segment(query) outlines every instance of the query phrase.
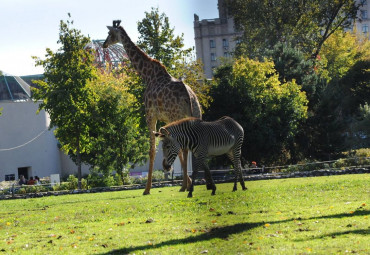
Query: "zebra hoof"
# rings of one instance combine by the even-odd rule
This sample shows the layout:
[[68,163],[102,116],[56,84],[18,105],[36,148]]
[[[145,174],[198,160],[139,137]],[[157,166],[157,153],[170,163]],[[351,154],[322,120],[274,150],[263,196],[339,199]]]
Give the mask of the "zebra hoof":
[[247,187],[244,187],[243,190],[244,191],[248,189]]
[[214,190],[211,194],[213,197],[215,195],[215,191]]
[[150,191],[146,191],[146,189],[143,193],[143,195],[150,195]]
[[190,198],[192,198],[193,197],[191,193],[189,193],[187,197]]

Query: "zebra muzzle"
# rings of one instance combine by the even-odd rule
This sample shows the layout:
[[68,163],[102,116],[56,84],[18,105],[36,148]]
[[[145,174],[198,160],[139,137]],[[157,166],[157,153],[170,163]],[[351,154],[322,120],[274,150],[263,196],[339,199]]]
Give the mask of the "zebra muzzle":
[[172,169],[171,165],[168,165],[165,159],[163,159],[163,163],[162,163],[164,171],[167,171],[168,172],[172,170]]

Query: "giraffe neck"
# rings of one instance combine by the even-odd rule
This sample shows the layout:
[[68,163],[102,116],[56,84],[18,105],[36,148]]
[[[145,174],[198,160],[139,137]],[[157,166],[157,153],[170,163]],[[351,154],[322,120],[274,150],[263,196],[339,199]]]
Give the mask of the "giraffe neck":
[[167,71],[165,67],[158,61],[150,57],[137,46],[131,40],[124,29],[120,26],[118,29],[120,30],[120,40],[123,45],[128,56],[135,69],[148,85],[155,84],[162,84],[171,81],[171,75]]

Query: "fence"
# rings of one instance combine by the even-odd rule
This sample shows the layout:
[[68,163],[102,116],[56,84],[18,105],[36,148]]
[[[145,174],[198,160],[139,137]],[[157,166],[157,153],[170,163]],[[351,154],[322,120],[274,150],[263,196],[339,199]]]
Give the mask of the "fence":
[[[241,170],[246,181],[251,180],[274,179],[331,175],[361,173],[370,173],[370,157],[353,157],[355,158],[339,159],[341,160],[315,162],[293,165],[277,166],[248,168]],[[57,194],[54,189],[55,184],[48,183],[39,185],[25,185],[19,186],[14,181],[9,187],[1,188],[0,193],[0,198],[15,198],[17,194],[33,193],[34,194],[39,193],[42,195],[55,195]],[[71,191],[64,190],[64,194],[109,191],[144,188],[145,183],[141,183],[139,184],[135,184],[106,187],[98,187],[83,191],[69,190]],[[219,183],[232,181],[234,177],[234,169],[220,169],[218,170],[211,170],[213,179]],[[171,180],[161,180],[153,182],[153,186],[169,186],[181,184],[183,180],[175,180],[173,176],[172,176]],[[200,171],[197,178],[196,183],[204,183],[204,171]],[[69,182],[64,182],[61,184],[65,184]]]

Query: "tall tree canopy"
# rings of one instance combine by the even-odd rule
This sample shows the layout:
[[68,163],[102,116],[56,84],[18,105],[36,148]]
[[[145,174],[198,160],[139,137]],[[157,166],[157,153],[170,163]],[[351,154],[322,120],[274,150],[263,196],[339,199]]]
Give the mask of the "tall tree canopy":
[[94,125],[91,127],[90,134],[93,138],[91,151],[83,155],[83,160],[90,165],[98,168],[100,172],[109,175],[112,171],[116,171],[123,179],[123,173],[124,169],[128,169],[133,165],[142,163],[147,157],[147,152],[149,149],[149,144],[146,133],[147,130],[140,128],[140,123],[141,119],[137,110],[139,106],[138,101],[129,91],[131,84],[135,83],[135,76],[131,76],[121,71],[129,69],[129,66],[122,66],[119,72],[115,71],[109,72],[99,72],[96,80],[90,82],[88,87],[98,96],[93,104],[93,120]]
[[277,42],[289,42],[303,50],[307,54],[312,55],[314,59],[320,52],[322,45],[330,36],[334,32],[340,28],[349,28],[352,22],[356,17],[359,6],[355,0],[325,0],[321,1],[311,0],[269,0],[265,1],[253,0],[227,0],[227,5],[230,13],[235,19],[236,27],[243,31],[242,42],[239,46],[237,53],[252,56],[260,56],[264,49],[273,47]]
[[245,140],[243,146],[242,153],[245,158],[251,160],[261,160],[265,163],[269,163],[280,160],[284,161],[289,153],[285,153],[289,142],[298,131],[298,124],[307,117],[307,100],[304,92],[301,91],[301,87],[296,84],[294,80],[283,83],[279,81],[279,77],[274,68],[274,63],[269,61],[261,62],[243,57],[238,59],[231,65],[227,65],[218,69],[215,75],[215,83],[210,92],[213,99],[209,109],[204,116],[204,119],[213,120],[226,115],[231,116],[241,124],[244,129],[245,135]]
[[153,8],[152,6],[151,12],[145,12],[145,18],[141,21],[137,22],[139,34],[138,46],[144,50],[147,54],[163,63],[167,68],[173,68],[177,62],[184,58],[188,57],[192,50],[191,48],[185,49],[184,50],[183,35],[182,33],[181,36],[175,36],[174,32],[174,28],[171,28],[168,17],[163,13],[160,14],[158,8]]
[[43,100],[38,109],[43,109],[50,114],[50,128],[55,128],[55,134],[64,151],[74,154],[78,165],[79,188],[81,188],[81,153],[89,152],[91,148],[91,138],[89,134],[91,124],[91,102],[93,102],[95,96],[87,85],[92,80],[96,79],[96,70],[93,65],[93,56],[90,51],[85,49],[85,45],[90,41],[88,37],[83,36],[79,30],[70,27],[74,21],[60,21],[60,27],[58,44],[62,46],[55,52],[48,48],[46,50],[45,60],[35,57],[36,65],[43,66],[45,80],[35,81],[40,88],[34,90],[33,98],[37,100]]

